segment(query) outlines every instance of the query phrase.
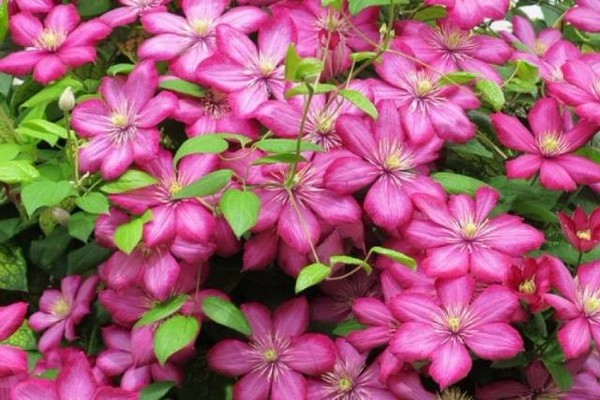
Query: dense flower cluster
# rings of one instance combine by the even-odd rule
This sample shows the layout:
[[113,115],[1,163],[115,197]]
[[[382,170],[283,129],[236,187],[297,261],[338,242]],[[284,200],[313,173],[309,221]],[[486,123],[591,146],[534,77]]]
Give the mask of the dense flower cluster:
[[[43,270],[34,303],[13,302],[0,310],[0,398],[19,400],[131,400],[189,382],[185,366],[206,361],[201,367],[223,376],[233,400],[273,400],[594,399],[600,392],[600,207],[600,151],[593,139],[600,129],[600,58],[594,50],[600,39],[600,4],[595,0],[547,3],[550,11],[562,13],[552,21],[532,21],[506,0],[431,0],[410,2],[291,0],[120,0],[116,8],[89,1],[15,0],[8,4],[11,51],[0,60],[0,71],[24,80],[7,105],[7,127],[17,135],[15,156],[0,162],[3,195],[27,219],[21,232],[39,222],[38,242],[64,231],[69,240],[29,248],[31,261]],[[22,180],[3,172],[16,162],[35,171]],[[91,268],[71,264],[74,252],[90,251]],[[510,28],[491,29],[492,21],[511,21]],[[21,339],[29,333],[36,349],[23,347]],[[0,146],[0,159],[13,150]],[[79,249],[69,237],[88,243]]]

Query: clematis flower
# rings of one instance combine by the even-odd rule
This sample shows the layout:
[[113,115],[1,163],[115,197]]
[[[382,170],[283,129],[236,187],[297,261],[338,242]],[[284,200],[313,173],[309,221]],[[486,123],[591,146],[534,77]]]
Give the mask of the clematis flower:
[[477,191],[474,199],[464,194],[451,196],[448,202],[428,195],[418,194],[413,197],[413,201],[426,219],[414,219],[407,227],[405,231],[406,238],[416,247],[427,249],[427,255],[421,265],[428,275],[447,278],[458,277],[469,272],[478,279],[490,282],[503,282],[508,275],[514,257],[519,257],[541,246],[544,241],[544,235],[532,227],[523,223],[522,218],[504,213],[492,219],[490,214],[498,202],[499,194],[489,187],[482,187]]
[[600,10],[598,7],[598,3],[594,0],[576,0],[576,6],[569,9],[565,16],[565,20],[580,30],[591,32],[600,32]]
[[332,369],[336,358],[336,350],[332,341],[326,335],[306,333],[309,322],[309,306],[305,298],[296,298],[281,304],[271,317],[268,308],[256,303],[245,304],[241,306],[249,321],[252,328],[252,334],[247,342],[236,340],[223,340],[211,349],[207,355],[209,366],[219,373],[234,377],[242,377],[234,386],[234,397],[247,400],[280,399],[304,399],[307,385],[305,375],[316,376]]
[[378,365],[377,360],[367,367],[367,359],[368,353],[360,353],[345,340],[340,338],[335,343],[338,355],[335,364],[331,370],[322,374],[319,380],[309,378],[306,398],[318,400],[366,399],[393,400],[398,399],[395,395],[389,392],[386,388],[378,379]]
[[74,129],[80,136],[89,138],[89,142],[80,149],[80,169],[86,172],[94,172],[100,169],[104,178],[108,180],[117,178],[125,172],[134,161],[142,165],[154,158],[158,152],[160,137],[157,125],[169,116],[177,106],[177,99],[172,93],[162,92],[154,97],[158,84],[158,74],[153,62],[145,61],[136,66],[126,80],[120,77],[112,78],[103,78],[100,88],[102,99],[92,99],[84,101],[74,109],[72,123]]
[[399,321],[393,316],[387,304],[377,298],[369,297],[355,299],[352,309],[357,321],[366,326],[366,329],[356,330],[350,333],[347,338],[354,347],[360,351],[368,351],[387,344],[395,334],[399,325]]
[[485,35],[476,35],[449,23],[441,24],[436,27],[432,27],[425,23],[416,21],[409,21],[401,25],[402,33],[400,40],[409,47],[418,58],[427,64],[437,72],[444,74],[460,70],[478,73],[486,79],[502,84],[503,80],[499,73],[494,69],[493,65],[503,65],[512,56],[512,50],[503,40]]
[[[556,258],[545,255],[536,259],[527,257],[519,264],[512,264],[506,285],[510,288],[519,296],[521,300],[528,304],[532,313],[537,313],[543,311],[547,306],[543,296],[551,289],[550,274],[554,264],[559,262]],[[523,319],[528,319],[524,315]]]
[[258,34],[258,46],[241,32],[227,25],[218,26],[216,36],[218,53],[207,59],[198,67],[197,79],[202,83],[229,94],[229,103],[235,115],[239,117],[248,117],[271,97],[283,101],[284,89],[284,59],[286,55],[289,43],[293,41],[294,34],[289,19],[273,17],[269,22],[263,25]]
[[[27,353],[22,349],[6,344],[0,344],[0,380],[26,373],[28,370]],[[16,332],[23,323],[27,312],[28,304],[23,302],[18,302],[0,308],[0,341],[4,341]]]
[[556,317],[564,322],[558,333],[558,340],[562,347],[566,358],[570,359],[579,357],[589,352],[593,340],[596,344],[600,343],[600,262],[596,261],[579,266],[577,276],[574,280],[569,271],[562,263],[558,263],[552,271],[553,285],[558,291],[561,296],[554,294],[548,294],[544,296],[546,302],[556,309]]
[[181,4],[185,18],[168,12],[155,12],[144,15],[141,19],[145,30],[157,35],[143,42],[139,50],[139,57],[155,60],[170,61],[170,69],[181,78],[194,81],[200,63],[214,53],[217,40],[215,36],[218,26],[228,26],[245,34],[256,31],[267,20],[267,15],[257,7],[237,7],[224,13],[231,0],[184,0]]
[[410,54],[410,50],[395,39],[391,47],[394,52],[386,52],[382,57],[383,61],[376,64],[376,70],[384,82],[373,86],[373,92],[376,103],[384,99],[394,99],[400,111],[404,129],[411,141],[415,144],[422,144],[431,140],[437,135],[440,139],[453,141],[461,143],[469,140],[475,135],[475,127],[468,118],[464,110],[475,109],[480,106],[480,102],[470,89],[457,85],[450,85],[442,86],[439,82],[439,75],[428,69],[423,69],[414,62],[397,53]]
[[510,290],[498,285],[490,286],[474,299],[475,283],[471,277],[465,276],[460,278],[449,280],[437,280],[436,287],[439,303],[427,295],[416,293],[403,293],[396,296],[391,306],[392,312],[401,322],[396,334],[390,343],[391,350],[399,357],[408,361],[428,359],[432,362],[429,368],[430,375],[443,389],[465,377],[473,366],[468,348],[481,358],[492,360],[509,359],[524,350],[524,343],[517,330],[510,326],[508,322],[518,307],[518,298]]
[[445,19],[448,23],[459,26],[463,29],[470,29],[480,24],[486,19],[498,20],[503,19],[509,8],[510,0],[426,0],[424,4],[431,5],[438,5],[445,6],[448,11],[448,15]]
[[436,196],[443,196],[443,188],[426,175],[428,171],[426,164],[437,159],[442,142],[437,140],[432,140],[420,146],[410,143],[404,135],[400,116],[392,100],[385,100],[378,103],[379,117],[374,123],[354,116],[341,116],[337,123],[337,131],[346,149],[352,152],[351,156],[338,157],[327,169],[324,180],[325,186],[339,194],[345,195],[354,193],[370,185],[365,199],[364,206],[366,212],[375,224],[389,231],[393,231],[406,222],[412,217],[413,209],[411,198],[415,193],[426,193]]
[[500,140],[506,147],[528,153],[506,163],[507,177],[524,179],[531,178],[539,171],[542,185],[548,189],[572,191],[576,189],[578,184],[592,184],[600,182],[600,165],[584,157],[572,154],[591,139],[597,130],[597,125],[589,121],[582,121],[572,127],[570,121],[565,121],[565,116],[561,114],[557,101],[550,98],[545,98],[538,101],[530,111],[528,118],[531,131],[525,128],[517,118],[500,113],[492,115],[492,122]]
[[577,251],[586,253],[594,249],[600,242],[600,208],[596,209],[589,216],[581,207],[577,207],[570,218],[565,212],[559,212],[558,216],[561,227],[566,238]]
[[100,19],[112,28],[114,28],[135,22],[141,15],[145,15],[146,13],[162,11],[163,12],[167,10],[166,6],[171,0],[119,0],[119,2],[122,6],[113,9],[103,14]]
[[27,48],[22,51],[13,52],[0,60],[0,72],[16,75],[24,75],[33,71],[33,79],[45,84],[64,76],[68,70],[95,61],[97,57],[96,44],[110,34],[111,30],[107,25],[98,20],[93,20],[80,24],[81,19],[74,4],[54,6],[43,22],[28,12],[24,12],[11,16],[10,21],[11,38],[16,44]]
[[71,275],[61,280],[61,290],[49,289],[45,291],[40,299],[40,310],[32,315],[29,320],[31,327],[37,331],[45,331],[42,335],[38,344],[39,350],[43,353],[59,347],[63,336],[70,341],[77,339],[75,328],[90,311],[90,304],[95,296],[95,291],[99,281],[98,275],[85,279],[77,275]]
[[541,361],[536,360],[525,369],[525,373],[526,383],[512,380],[505,380],[489,384],[477,390],[476,398],[483,400],[501,400],[535,398],[538,396],[545,396],[559,398],[561,391],[555,383],[548,371]]

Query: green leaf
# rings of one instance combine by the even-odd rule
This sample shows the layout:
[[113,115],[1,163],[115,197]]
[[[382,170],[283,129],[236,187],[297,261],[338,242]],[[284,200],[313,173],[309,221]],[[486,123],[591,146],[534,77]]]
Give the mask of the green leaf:
[[95,226],[95,222],[98,216],[84,212],[78,212],[70,216],[68,224],[68,230],[70,235],[86,243],[89,237],[94,230]]
[[15,160],[11,161],[0,161],[0,182],[9,183],[7,184],[24,183],[28,182],[40,176],[38,171],[29,161],[23,160]]
[[70,252],[67,256],[67,275],[82,274],[95,268],[100,264],[109,258],[109,256],[113,254],[113,250],[101,246],[93,241],[80,248]]
[[43,140],[51,145],[55,145],[60,138],[67,138],[67,132],[65,128],[51,122],[41,119],[31,119],[20,124],[18,128],[14,130],[21,135]]
[[74,93],[82,90],[84,86],[82,82],[72,77],[68,76],[53,84],[48,86],[47,86],[19,106],[23,108],[31,108],[41,104],[45,104],[58,99],[63,92],[67,87],[71,87]]
[[237,307],[229,301],[215,296],[210,296],[205,299],[202,304],[202,309],[209,319],[221,325],[228,327],[248,336],[252,333],[251,327],[244,313]]
[[117,64],[113,65],[107,69],[107,74],[114,76],[120,74],[128,74],[132,72],[135,67],[135,65],[133,64],[123,63],[121,64]]
[[9,21],[8,10],[8,0],[3,0],[0,4],[0,42],[3,42],[8,30]]
[[172,196],[173,199],[182,199],[187,198],[202,197],[214,194],[221,190],[230,182],[233,175],[233,171],[228,169],[223,170],[219,170],[211,173],[183,188]]
[[160,364],[164,365],[171,356],[194,342],[200,330],[200,324],[196,318],[181,315],[177,315],[163,322],[158,328],[155,333],[154,344],[155,354]]
[[481,187],[487,185],[483,182],[471,177],[449,172],[438,172],[431,175],[433,179],[441,184],[448,192],[453,194],[466,193],[473,195]]
[[170,390],[172,388],[175,386],[175,382],[165,381],[161,381],[159,382],[155,382],[149,385],[145,386],[143,390],[141,391],[139,400],[159,400],[163,398]]
[[79,12],[82,17],[88,17],[100,15],[110,9],[111,5],[111,0],[79,0],[77,3],[77,8]]
[[108,213],[109,209],[109,203],[107,197],[101,193],[96,192],[92,192],[82,197],[77,198],[75,201],[76,205],[83,210],[91,214],[104,214]]
[[438,82],[442,85],[462,84],[468,83],[477,78],[479,75],[474,73],[461,71],[453,72],[443,75]]
[[330,257],[330,265],[334,265],[339,263],[344,264],[361,266],[369,275],[372,271],[372,267],[368,263],[363,260],[353,257],[342,255],[336,255]]
[[[310,93],[311,88],[308,84],[304,83],[292,88],[285,93],[285,98],[288,99],[295,96],[300,95],[305,95]],[[316,84],[312,90],[314,94],[322,94],[337,90],[337,86],[330,84]]]
[[517,76],[524,81],[528,82],[535,83],[539,82],[540,77],[539,76],[539,69],[538,67],[523,60],[516,60],[516,76]]
[[314,58],[304,58],[298,63],[295,73],[295,79],[299,81],[307,81],[316,78],[324,68],[324,64],[321,60]]
[[307,160],[303,157],[294,153],[280,153],[282,154],[277,154],[263,157],[256,160],[252,162],[252,165],[259,165],[268,164],[283,163],[292,164],[306,161]]
[[339,11],[341,11],[343,4],[343,0],[322,0],[322,6],[327,7],[331,7],[336,10]]
[[0,244],[0,289],[20,291],[28,291],[27,278],[27,265],[21,248],[14,244]]
[[[264,151],[278,154],[283,153],[294,153],[296,150],[297,143],[296,139],[267,139],[259,141],[255,145],[256,147]],[[320,146],[311,142],[303,141],[301,143],[301,151],[315,151],[320,152],[325,150]]]
[[392,4],[408,4],[410,0],[349,0],[349,10],[353,16],[357,14],[364,9],[368,7],[375,6],[384,6]]
[[362,93],[360,91],[349,89],[343,89],[339,91],[340,96],[341,96],[349,101],[367,114],[374,119],[378,119],[378,113],[376,108],[372,102]]
[[235,189],[228,189],[223,195],[220,200],[220,208],[236,236],[239,238],[256,224],[259,215],[261,204],[260,198],[252,192]]
[[179,311],[190,297],[189,295],[178,295],[164,301],[164,302],[156,304],[153,308],[146,312],[142,317],[135,325],[135,327],[140,327],[151,324],[164,319],[174,314]]
[[355,331],[364,329],[366,326],[360,323],[355,319],[351,319],[343,322],[338,325],[333,329],[331,333],[336,336],[342,336],[344,337]]
[[330,267],[326,265],[319,263],[314,263],[310,265],[303,268],[300,272],[297,278],[295,286],[295,293],[297,294],[308,288],[318,284],[330,276],[332,271]]
[[188,155],[195,154],[217,154],[227,150],[229,146],[228,142],[217,134],[210,134],[208,135],[203,135],[191,138],[185,141],[180,147],[176,153],[173,161],[175,166],[179,160]]
[[0,342],[0,344],[4,345],[8,345],[20,348],[24,350],[31,351],[37,350],[37,343],[35,334],[26,319],[21,326],[8,338]]
[[285,65],[285,81],[296,81],[296,72],[300,63],[302,59],[298,54],[294,42],[288,48],[286,56]]
[[571,373],[564,364],[552,362],[545,359],[542,360],[544,364],[550,373],[554,381],[559,388],[563,391],[568,391],[572,387],[573,383],[573,377]]
[[3,143],[1,144],[0,145],[0,161],[2,162],[6,161],[10,161],[17,157],[21,150],[21,148],[18,144],[14,143]]
[[65,181],[54,182],[50,181],[37,181],[24,186],[21,193],[21,198],[24,208],[30,217],[36,210],[42,207],[54,206],[58,204],[67,197],[75,195],[76,192],[71,182]]
[[116,246],[123,252],[129,255],[141,241],[143,234],[143,230],[144,224],[152,219],[152,213],[150,209],[141,216],[132,220],[128,223],[119,226],[116,230],[113,238]]
[[455,152],[459,154],[465,155],[474,155],[485,158],[490,160],[494,158],[494,154],[481,144],[478,139],[475,138],[466,143],[458,144],[447,143],[448,148]]
[[350,57],[352,61],[356,62],[360,62],[370,60],[376,57],[377,53],[375,52],[365,51],[363,52],[356,52],[351,54]]
[[101,190],[106,193],[113,194],[121,193],[157,184],[158,180],[152,176],[142,171],[136,170],[129,170],[115,181],[103,185],[100,189]]
[[205,96],[205,90],[198,85],[184,80],[178,79],[171,79],[162,81],[159,85],[159,88],[168,90],[172,91],[189,96],[201,98]]
[[404,265],[409,267],[411,270],[416,270],[417,266],[417,262],[413,258],[406,255],[398,251],[378,246],[376,246],[371,248],[369,252],[372,252],[391,259]]
[[413,19],[427,22],[428,21],[436,20],[447,16],[447,12],[445,8],[441,6],[432,6],[424,9],[420,10],[414,14]]
[[505,103],[505,98],[501,88],[498,84],[492,81],[483,79],[479,79],[476,84],[476,87],[480,95],[485,102],[492,106],[495,111],[500,111],[503,107]]

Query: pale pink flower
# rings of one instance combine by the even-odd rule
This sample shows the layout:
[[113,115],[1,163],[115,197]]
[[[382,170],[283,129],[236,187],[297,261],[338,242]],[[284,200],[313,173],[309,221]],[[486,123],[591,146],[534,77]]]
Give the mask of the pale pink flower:
[[576,0],[576,6],[569,9],[564,19],[579,29],[590,32],[600,32],[600,8],[596,0]]
[[0,60],[0,72],[16,75],[24,75],[33,71],[33,79],[45,84],[64,76],[68,70],[95,61],[97,57],[96,44],[110,34],[111,28],[99,20],[92,20],[81,24],[81,19],[75,6],[71,4],[54,6],[43,22],[28,12],[24,12],[11,16],[10,20],[11,38],[18,45],[25,47],[25,50],[11,53]]
[[215,46],[218,42],[216,31],[219,26],[227,26],[231,29],[235,29],[245,34],[256,31],[267,20],[267,14],[255,7],[236,7],[224,13],[231,0],[183,0],[181,4],[184,13],[184,17],[166,12],[155,12],[144,15],[141,20],[146,31],[156,34],[156,36],[145,41],[139,49],[139,57],[157,60],[170,60],[170,69],[177,75],[184,79],[194,80],[200,63],[215,52]]
[[531,130],[529,130],[515,117],[500,113],[492,115],[492,122],[500,140],[505,146],[526,153],[506,163],[507,177],[526,179],[530,178],[539,172],[542,185],[548,189],[573,191],[580,184],[592,184],[600,182],[600,165],[584,157],[574,154],[580,147],[590,140],[597,130],[597,124],[589,121],[582,121],[573,126],[569,114],[561,114],[558,102],[551,98],[544,98],[536,102],[529,114],[528,119]]
[[448,23],[460,26],[463,29],[470,29],[480,24],[487,18],[496,20],[503,19],[508,11],[510,3],[510,0],[425,0],[426,5],[441,5],[446,7],[448,11],[448,17],[445,19]]
[[119,2],[122,6],[113,9],[103,14],[100,19],[108,25],[113,28],[129,24],[135,22],[140,16],[151,12],[164,11],[168,10],[166,6],[171,0],[119,0]]
[[411,361],[427,359],[432,362],[428,372],[441,387],[445,388],[465,377],[471,371],[472,363],[468,348],[481,358],[492,360],[509,359],[524,350],[524,343],[517,330],[510,326],[508,322],[519,305],[517,296],[507,289],[498,285],[490,286],[474,299],[475,283],[471,277],[466,276],[450,280],[437,280],[436,287],[439,303],[427,295],[416,293],[402,293],[395,297],[391,307],[393,314],[402,322],[390,344],[390,348],[398,357]]
[[[28,372],[27,354],[24,350],[10,345],[0,344],[0,380],[22,374]],[[23,302],[18,302],[0,308],[0,341],[4,341],[16,332],[23,323],[27,312],[28,304]]]

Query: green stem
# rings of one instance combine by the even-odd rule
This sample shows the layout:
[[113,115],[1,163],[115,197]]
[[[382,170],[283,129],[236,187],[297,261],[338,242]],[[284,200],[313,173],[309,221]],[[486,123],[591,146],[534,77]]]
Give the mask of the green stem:
[[484,134],[481,132],[476,133],[476,137],[485,143],[490,147],[504,160],[508,159],[508,158],[507,154],[502,151],[495,143]]
[[578,269],[581,264],[583,256],[583,252],[581,251],[579,251],[577,262],[577,267]]
[[79,168],[78,149],[78,145],[77,138],[74,133],[71,129],[70,119],[70,115],[68,111],[64,111],[64,124],[67,131],[67,145],[71,160],[74,165],[74,174],[75,180],[78,186],[82,183],[80,181]]

